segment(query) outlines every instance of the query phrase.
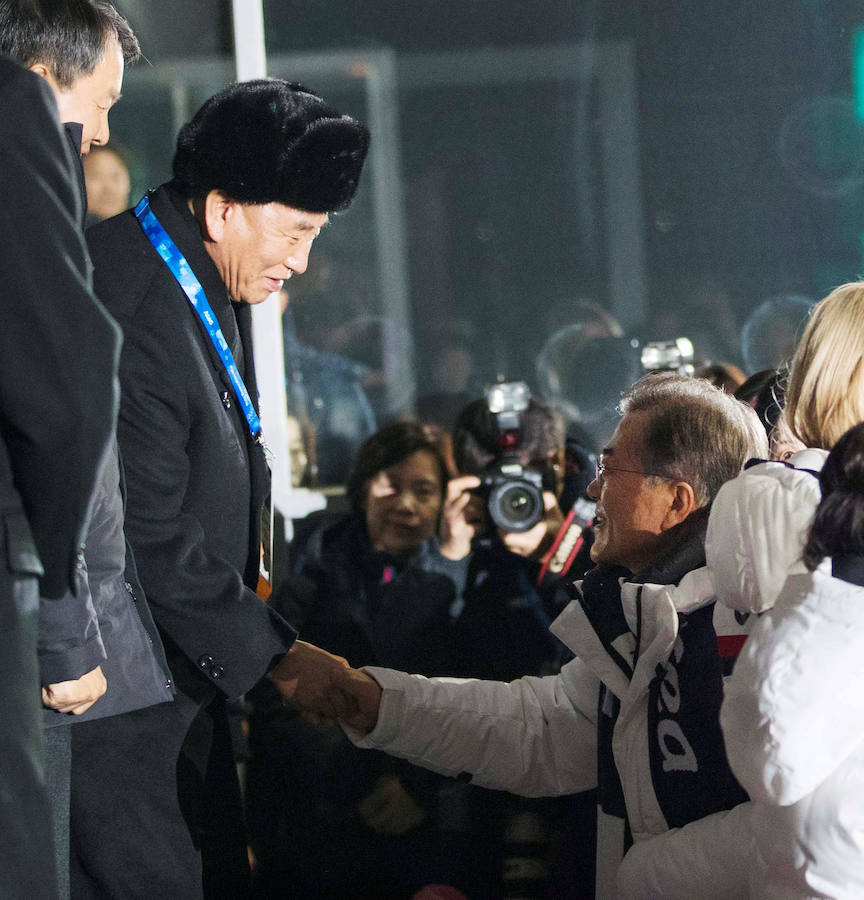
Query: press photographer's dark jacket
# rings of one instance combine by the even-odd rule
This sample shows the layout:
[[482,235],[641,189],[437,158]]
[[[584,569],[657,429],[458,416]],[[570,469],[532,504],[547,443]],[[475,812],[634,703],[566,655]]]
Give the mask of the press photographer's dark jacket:
[[528,674],[551,674],[558,671],[566,649],[549,630],[552,618],[549,614],[554,587],[540,589],[535,584],[538,566],[531,561],[510,553],[497,537],[475,541],[470,554],[462,560],[454,561],[442,557],[435,540],[419,562],[427,571],[443,573],[453,580],[458,598],[453,610],[454,616],[453,638],[456,664],[446,674],[506,681]]

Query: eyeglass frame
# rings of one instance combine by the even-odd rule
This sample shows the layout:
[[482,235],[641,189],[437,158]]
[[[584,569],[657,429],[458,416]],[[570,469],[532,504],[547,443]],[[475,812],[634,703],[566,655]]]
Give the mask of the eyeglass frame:
[[603,477],[607,471],[612,472],[621,472],[639,475],[643,477],[652,477],[670,480],[676,480],[675,476],[629,469],[615,466],[608,466],[603,460],[603,454],[601,453],[596,457],[595,464],[595,480],[599,481]]

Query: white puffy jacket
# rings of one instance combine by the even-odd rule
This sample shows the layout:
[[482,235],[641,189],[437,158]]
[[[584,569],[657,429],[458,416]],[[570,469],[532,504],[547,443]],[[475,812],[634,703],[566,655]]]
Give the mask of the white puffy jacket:
[[[680,645],[678,639],[679,613],[692,612],[714,601],[705,567],[686,574],[678,586],[624,584],[622,591],[622,609],[634,634],[637,603],[641,603],[641,649],[633,678],[628,682],[587,622],[578,601],[572,601],[551,628],[577,655],[556,677],[524,677],[509,684],[486,681],[423,677],[372,667],[368,669],[384,690],[376,728],[367,736],[345,729],[356,745],[380,749],[451,777],[469,771],[475,784],[530,796],[548,796],[583,791],[597,786],[597,706],[601,680],[622,702],[613,735],[613,753],[626,802],[628,818],[636,845],[669,829],[654,791],[649,758],[651,739],[647,732],[648,687],[659,666],[665,664]],[[623,820],[598,814],[597,897],[606,899],[615,896],[615,879],[623,848]],[[675,878],[684,878],[696,868],[689,859],[683,872],[675,872]],[[696,878],[689,883],[691,897],[700,895],[700,882]]]
[[750,872],[751,895],[770,898],[864,898],[864,692],[857,677],[864,658],[864,589],[831,576],[831,560],[826,560],[814,573],[790,576],[773,608],[764,614],[750,635],[728,685],[721,718],[732,768],[751,796],[755,860]]
[[[813,515],[821,496],[817,478],[812,473],[820,471],[828,452],[810,448],[792,455],[789,466],[779,463],[756,465],[723,486],[712,505],[706,541],[707,565],[718,601],[715,623],[722,618],[719,612],[721,603],[739,615],[752,614],[743,631],[761,630],[761,623],[752,615],[772,609],[789,577],[807,576],[800,556]],[[619,894],[628,898],[728,898],[766,895],[764,867],[756,864],[756,835],[764,836],[765,811],[760,803],[746,803],[728,812],[715,814],[632,847],[618,874]],[[751,769],[743,765],[737,746],[737,727],[734,735],[729,732],[729,717],[746,696],[752,703],[759,694],[760,686],[745,660],[756,651],[750,635],[731,678],[726,680],[721,720],[732,770],[749,792],[752,786]],[[691,877],[677,877],[689,867],[702,886],[695,894]],[[777,896],[795,896],[787,891]]]

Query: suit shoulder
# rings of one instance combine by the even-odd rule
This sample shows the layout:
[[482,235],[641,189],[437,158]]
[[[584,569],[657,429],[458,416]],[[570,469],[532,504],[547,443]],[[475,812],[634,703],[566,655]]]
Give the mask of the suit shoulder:
[[161,271],[162,265],[138,223],[131,209],[89,228],[85,234],[94,270],[94,291],[116,319],[122,323],[127,322],[135,316],[150,288],[153,281]]
[[62,136],[55,98],[46,81],[8,58],[0,56],[0,133],[5,141],[16,144],[22,153],[30,153],[44,142],[46,152],[63,158],[62,150],[59,154],[53,142],[66,143],[59,140]]
[[49,89],[39,77],[8,57],[0,56],[0,98],[15,100],[17,104],[31,102],[37,98],[50,103],[51,94]]

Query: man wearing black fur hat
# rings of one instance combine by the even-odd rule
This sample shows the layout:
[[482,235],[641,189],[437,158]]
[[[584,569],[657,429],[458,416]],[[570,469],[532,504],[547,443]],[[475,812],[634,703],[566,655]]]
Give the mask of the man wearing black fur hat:
[[295,639],[295,631],[259,600],[254,591],[259,565],[258,515],[270,484],[260,431],[251,342],[251,304],[260,302],[306,268],[311,245],[332,212],[346,208],[355,193],[369,143],[366,126],[329,108],[322,99],[304,88],[274,79],[235,84],[209,100],[179,134],[173,180],[144,197],[135,209],[95,226],[89,234],[97,291],[126,333],[120,367],[122,393],[119,432],[128,481],[127,534],[136,554],[140,577],[161,630],[178,691],[176,701],[80,726],[73,751],[81,759],[73,786],[73,896],[244,897],[248,891],[248,867],[235,770],[225,715],[225,699],[243,694],[266,672],[284,695],[304,704],[322,692],[339,660]]

